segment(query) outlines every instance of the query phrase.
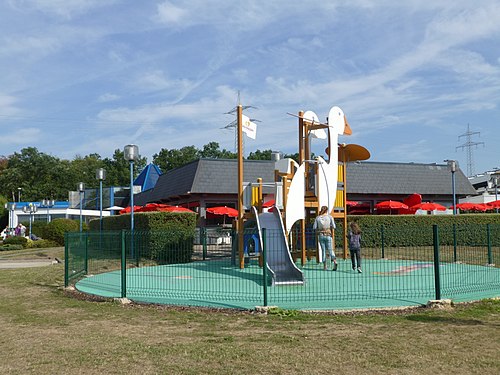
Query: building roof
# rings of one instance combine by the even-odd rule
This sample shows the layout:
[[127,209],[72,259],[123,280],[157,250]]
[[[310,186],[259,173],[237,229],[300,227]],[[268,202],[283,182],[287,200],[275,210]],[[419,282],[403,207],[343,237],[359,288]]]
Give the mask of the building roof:
[[158,166],[154,164],[150,163],[145,167],[139,175],[134,181],[133,184],[136,186],[141,186],[141,191],[149,190],[155,186],[157,181],[159,177],[162,173]]
[[[347,194],[382,194],[405,195],[416,193],[424,195],[452,195],[452,176],[446,164],[427,164],[383,162],[357,162],[347,164]],[[183,166],[167,172],[160,176],[154,188],[137,195],[135,199],[136,204],[145,204],[149,202],[155,202],[192,193],[207,194],[237,194],[237,159],[199,159]],[[264,161],[244,160],[244,182],[254,182],[260,177],[265,182],[273,182],[275,163],[271,161]],[[455,174],[455,192],[457,196],[475,195],[476,191],[459,168]]]
[[[415,193],[429,195],[452,195],[452,176],[446,164],[430,164],[408,163],[380,162],[373,162],[365,161],[363,162],[349,163],[346,170],[347,188],[347,193],[364,194],[410,194]],[[476,191],[462,171],[459,168],[455,173],[455,193],[458,195],[475,195]]]
[[[238,167],[236,159],[199,159],[178,168],[167,172],[160,176],[154,188],[150,190],[137,195],[135,201],[139,204],[144,204],[150,202],[155,202],[172,197],[184,195],[191,193],[224,194],[237,194],[237,169]],[[244,174],[243,178],[244,182],[256,182],[257,178],[262,178],[264,182],[270,182],[274,181],[274,167],[275,163],[273,161],[249,160],[244,160]]]

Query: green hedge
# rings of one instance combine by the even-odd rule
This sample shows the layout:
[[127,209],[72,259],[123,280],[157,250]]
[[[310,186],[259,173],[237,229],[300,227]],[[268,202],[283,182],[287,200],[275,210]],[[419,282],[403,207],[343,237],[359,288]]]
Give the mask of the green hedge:
[[4,244],[0,246],[0,251],[6,251],[17,250],[21,250],[25,248],[21,245],[17,244]]
[[6,245],[20,245],[24,248],[27,247],[28,240],[26,237],[18,236],[12,236],[4,239],[3,244]]
[[[500,246],[500,214],[463,214],[455,216],[448,215],[348,215],[348,222],[357,221],[363,230],[363,245],[368,247],[379,246],[384,235],[384,245],[397,247],[412,246],[433,246],[433,225],[438,224],[440,245],[453,245],[454,235],[458,245],[477,246],[485,245],[487,240],[487,223],[490,227],[490,238],[492,246]],[[337,229],[335,235],[337,243],[341,243],[344,231],[341,219],[336,221]]]
[[[153,260],[159,263],[183,263],[190,262],[193,252],[193,246],[196,224],[196,213],[150,212],[134,213],[134,247],[141,258]],[[125,229],[130,229],[130,214],[103,217],[103,231],[115,231]],[[99,231],[100,221],[97,219],[90,221],[89,225],[90,231]]]
[[68,219],[62,218],[58,218],[53,220],[45,226],[45,234],[44,239],[46,239],[55,242],[57,245],[64,246],[64,234],[67,232],[79,231],[79,221]]

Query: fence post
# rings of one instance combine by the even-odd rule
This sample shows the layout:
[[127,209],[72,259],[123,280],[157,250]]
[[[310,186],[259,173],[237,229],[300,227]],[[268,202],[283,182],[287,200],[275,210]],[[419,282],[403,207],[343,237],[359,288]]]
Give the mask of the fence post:
[[455,264],[457,261],[457,244],[456,229],[456,225],[454,222],[453,227],[453,244],[454,248],[453,253],[453,257]]
[[[85,263],[85,273],[87,276],[88,272],[88,232],[85,232],[84,235],[84,241],[85,239],[84,245]],[[80,238],[81,240],[81,237]]]
[[433,225],[433,231],[434,253],[434,267],[435,289],[435,299],[440,301],[441,297],[440,273],[439,245],[439,236],[438,225],[434,224]]
[[202,246],[202,254],[203,260],[206,260],[207,252],[207,234],[206,227],[201,227],[200,229],[201,231],[200,236],[201,234]]
[[263,271],[263,300],[264,298],[263,304],[264,306],[268,306],[267,285],[267,259],[266,238],[266,230],[264,227],[262,230],[262,237],[263,247],[262,249],[263,266],[262,265]]
[[487,236],[488,262],[489,265],[493,264],[492,254],[491,237],[491,231],[490,224],[487,224]]
[[65,238],[65,256],[64,275],[64,283],[65,287],[68,287],[69,285],[69,273],[68,275],[69,267],[69,241],[69,233],[67,232],[64,234]]
[[125,298],[126,296],[126,245],[125,247],[126,241],[125,242],[126,237],[124,228],[121,231],[121,298]]
[[382,254],[381,256],[383,260],[385,257],[384,239],[384,227],[385,226],[381,225],[381,245]]
[[[137,246],[137,245],[138,244],[134,243],[134,247],[136,256],[135,258],[136,262],[136,267],[139,267],[140,261],[140,254],[141,246]],[[144,234],[143,232],[139,232],[139,234],[134,236],[133,235],[133,240],[136,241],[139,237],[139,241],[142,241],[144,236]]]

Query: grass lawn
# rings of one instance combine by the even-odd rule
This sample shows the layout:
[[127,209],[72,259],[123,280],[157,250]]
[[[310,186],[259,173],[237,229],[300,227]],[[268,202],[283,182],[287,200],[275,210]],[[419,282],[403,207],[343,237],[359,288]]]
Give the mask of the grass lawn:
[[[0,374],[228,374],[315,374],[338,373],[369,374],[378,373],[401,374],[500,374],[500,300],[455,307],[451,310],[413,310],[406,313],[316,315],[280,310],[267,315],[244,312],[201,310],[138,305],[123,305],[113,302],[91,302],[78,299],[62,291],[64,265],[0,271]],[[63,256],[54,251],[50,256]]]

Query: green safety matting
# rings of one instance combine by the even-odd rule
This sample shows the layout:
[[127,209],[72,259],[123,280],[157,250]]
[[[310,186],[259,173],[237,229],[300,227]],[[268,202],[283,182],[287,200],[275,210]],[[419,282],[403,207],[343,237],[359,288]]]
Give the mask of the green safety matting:
[[[434,266],[431,262],[388,260],[367,260],[363,263],[363,273],[359,274],[351,269],[349,261],[340,260],[337,272],[324,271],[321,265],[311,261],[301,268],[307,281],[304,285],[270,286],[264,287],[262,269],[256,264],[251,264],[243,270],[231,265],[230,259],[126,269],[126,297],[137,302],[172,305],[199,306],[220,308],[253,309],[257,306],[277,306],[284,309],[311,310],[331,310],[364,309],[415,306],[422,305],[436,298]],[[440,268],[441,298],[448,298],[458,302],[471,301],[500,296],[500,268],[454,263],[441,263]],[[76,283],[76,288],[82,292],[104,297],[121,298],[122,273],[118,270],[85,277]]]

